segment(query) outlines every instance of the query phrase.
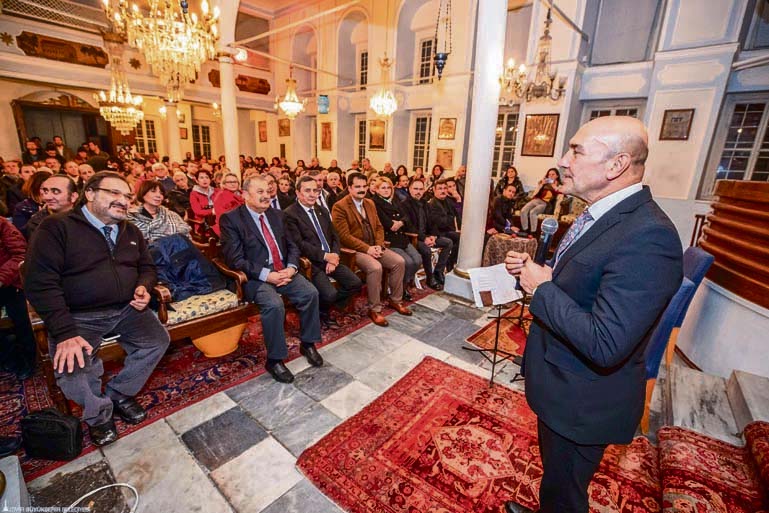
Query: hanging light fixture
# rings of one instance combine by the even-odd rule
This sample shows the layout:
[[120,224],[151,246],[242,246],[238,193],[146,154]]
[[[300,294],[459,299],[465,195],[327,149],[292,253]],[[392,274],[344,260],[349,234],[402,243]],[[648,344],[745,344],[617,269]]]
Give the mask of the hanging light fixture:
[[[440,0],[436,23],[436,29],[433,43],[434,53],[434,63],[438,76],[438,80],[441,80],[444,67],[445,67],[448,57],[452,50],[452,32],[451,9],[451,0]],[[443,45],[442,51],[439,51],[439,41],[442,41]],[[444,25],[440,31],[441,38],[439,40],[439,29],[441,29],[441,21]]]
[[129,9],[127,0],[102,0],[106,15],[116,29],[125,35],[129,45],[134,46],[142,52],[153,72],[167,89],[167,95],[170,101],[179,101],[183,96],[185,86],[196,80],[201,68],[202,63],[215,57],[218,34],[217,24],[219,15],[219,8],[215,6],[210,13],[207,0],[203,0],[201,4],[202,18],[198,18],[197,14],[189,12],[189,6],[186,0],[177,1],[169,0],[149,0],[147,14],[143,13],[135,2]]
[[[529,81],[527,68],[523,63],[516,69],[514,60],[510,59],[507,63],[499,82],[507,92],[527,101],[537,98],[549,98],[555,101],[559,99],[565,91],[566,77],[558,77],[558,87],[554,87],[558,71],[551,67],[551,58],[552,38],[550,34],[550,26],[552,22],[551,9],[548,9],[545,21],[544,34],[540,37],[537,50],[538,58],[534,80]],[[513,100],[509,98],[508,103],[512,104]]]
[[124,135],[128,135],[144,117],[142,96],[133,96],[124,74],[120,69],[120,59],[113,57],[112,63],[110,88],[108,92],[102,91],[94,95],[99,107],[100,115],[115,129]]
[[289,78],[286,79],[286,91],[283,97],[276,96],[275,107],[276,110],[280,109],[288,118],[292,120],[296,118],[298,114],[304,111],[308,99],[300,100],[296,92],[296,81],[292,76],[292,65],[289,68]]
[[387,50],[389,46],[389,24],[390,2],[388,0],[387,5],[387,21],[385,50],[384,57],[379,59],[379,63],[381,68],[381,79],[382,85],[370,100],[370,107],[376,114],[378,118],[383,119],[389,118],[398,109],[398,104],[394,94],[389,85],[389,71],[394,61],[387,56]]

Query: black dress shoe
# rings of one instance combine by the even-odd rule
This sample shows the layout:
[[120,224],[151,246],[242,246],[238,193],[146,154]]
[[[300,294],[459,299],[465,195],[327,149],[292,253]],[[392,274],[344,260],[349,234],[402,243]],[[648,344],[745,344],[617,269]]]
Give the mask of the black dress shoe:
[[113,401],[113,414],[117,414],[124,422],[131,424],[138,424],[145,420],[147,415],[146,410],[133,398],[127,398],[119,401]]
[[118,439],[118,435],[114,420],[111,419],[104,423],[91,426],[90,424],[88,427],[91,439],[94,445],[99,446],[103,446],[112,443]]
[[434,274],[434,278],[436,282],[443,286],[444,284],[445,286],[445,277],[444,273],[439,271],[435,271]]
[[505,513],[536,513],[535,511],[527,508],[511,501],[505,502]]
[[339,328],[340,326],[337,321],[333,318],[327,313],[320,313],[320,319],[322,326],[331,329]]
[[324,362],[322,356],[318,352],[314,344],[300,344],[300,354],[306,357],[306,358],[311,365],[315,367],[321,367]]
[[280,361],[274,364],[266,366],[266,370],[270,373],[275,380],[282,383],[292,383],[294,380],[294,376],[291,372],[285,365],[282,361]]
[[438,291],[439,291],[443,290],[443,286],[433,277],[431,276],[427,281],[427,286],[432,289]]
[[13,436],[2,436],[0,439],[0,458],[8,456],[17,452],[21,445],[21,438]]
[[403,294],[402,299],[405,301],[409,302],[413,301],[413,297],[412,296],[408,291],[404,291]]

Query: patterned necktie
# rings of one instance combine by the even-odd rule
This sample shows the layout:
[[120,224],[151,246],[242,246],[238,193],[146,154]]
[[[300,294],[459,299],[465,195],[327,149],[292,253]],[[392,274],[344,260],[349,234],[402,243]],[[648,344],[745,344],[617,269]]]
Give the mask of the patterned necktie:
[[317,234],[321,243],[323,250],[327,253],[331,253],[330,248],[326,238],[321,228],[315,212],[315,208],[310,208],[309,211]]
[[277,244],[270,231],[265,221],[265,215],[260,215],[260,221],[262,234],[268,246],[273,262],[273,270],[278,271],[284,269],[284,267]]
[[585,209],[576,219],[561,241],[555,254],[554,267],[556,266],[560,258],[575,241],[587,222],[593,221],[594,219],[588,209]]
[[116,244],[113,240],[111,236],[112,231],[114,227],[105,225],[102,228],[103,233],[107,242],[110,252],[113,253],[116,246]]

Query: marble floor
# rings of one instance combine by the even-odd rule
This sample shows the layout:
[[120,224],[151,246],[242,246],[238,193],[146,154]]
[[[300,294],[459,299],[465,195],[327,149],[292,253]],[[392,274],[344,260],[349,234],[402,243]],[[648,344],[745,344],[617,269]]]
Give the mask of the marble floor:
[[[139,512],[291,513],[296,512],[328,513],[341,511],[296,470],[295,461],[302,451],[381,394],[428,355],[488,378],[490,365],[480,354],[461,349],[466,338],[488,322],[487,313],[444,293],[428,295],[414,306],[414,316],[389,315],[390,327],[367,326],[321,349],[326,363],[322,368],[311,368],[303,357],[288,364],[297,379],[292,385],[279,384],[266,374],[202,401],[89,454],[27,484],[36,506],[67,506],[84,493],[105,483],[122,482],[133,484],[140,492]],[[118,513],[129,511],[127,496],[111,492],[100,498],[91,511]],[[522,389],[522,382],[510,383],[519,368],[508,361],[497,369],[497,381],[506,386]]]

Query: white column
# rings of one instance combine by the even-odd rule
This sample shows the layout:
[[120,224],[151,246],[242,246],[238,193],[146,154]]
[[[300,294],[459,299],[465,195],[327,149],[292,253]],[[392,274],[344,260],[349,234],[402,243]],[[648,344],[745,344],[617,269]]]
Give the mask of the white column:
[[224,146],[224,150],[227,166],[231,172],[240,175],[239,157],[238,118],[236,102],[237,88],[235,84],[235,76],[232,58],[227,56],[220,56],[219,61],[220,80],[221,90],[221,108]]
[[167,150],[171,163],[175,161],[181,163],[182,159],[181,142],[179,124],[177,112],[178,104],[171,102],[166,102],[166,127],[167,131],[166,135],[167,143]]
[[489,193],[500,88],[498,79],[503,63],[508,0],[484,0],[478,2],[474,76],[466,183],[460,242],[459,258],[454,275],[447,276],[446,291],[472,298],[465,270],[481,265]]

